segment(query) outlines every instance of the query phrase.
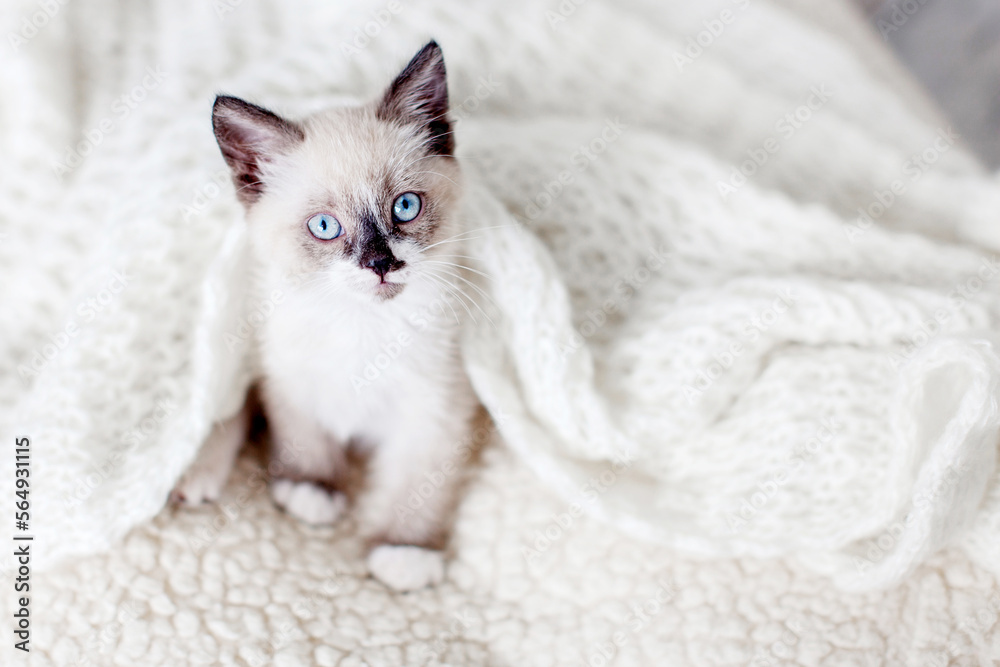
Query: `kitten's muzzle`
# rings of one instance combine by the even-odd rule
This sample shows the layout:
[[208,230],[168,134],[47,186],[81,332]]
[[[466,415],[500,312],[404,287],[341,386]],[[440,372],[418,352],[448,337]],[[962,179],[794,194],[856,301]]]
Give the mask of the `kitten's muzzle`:
[[403,267],[405,263],[395,257],[389,245],[386,237],[374,228],[374,224],[368,224],[364,230],[368,232],[364,236],[360,250],[359,263],[361,267],[370,269],[377,274],[384,283],[386,274]]

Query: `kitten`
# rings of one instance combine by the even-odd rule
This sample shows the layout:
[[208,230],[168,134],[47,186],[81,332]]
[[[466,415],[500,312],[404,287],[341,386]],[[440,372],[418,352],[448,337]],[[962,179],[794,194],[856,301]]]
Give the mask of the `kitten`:
[[[368,487],[359,506],[359,524],[371,547],[367,562],[372,575],[397,590],[411,590],[439,582],[443,576],[443,549],[459,476],[452,458],[459,444],[468,439],[477,404],[462,367],[458,346],[459,325],[452,302],[459,297],[462,228],[456,212],[460,189],[448,104],[445,66],[440,47],[431,41],[412,60],[377,101],[367,105],[333,108],[298,121],[286,120],[262,108],[233,97],[218,96],[212,113],[215,134],[244,206],[261,295],[282,294],[274,313],[259,327],[260,394],[272,436],[272,467],[282,471],[271,483],[272,498],[289,513],[311,524],[333,523],[347,505],[340,486],[348,444],[370,452]],[[175,491],[174,499],[191,505],[217,498],[249,425],[249,407],[214,432]]]

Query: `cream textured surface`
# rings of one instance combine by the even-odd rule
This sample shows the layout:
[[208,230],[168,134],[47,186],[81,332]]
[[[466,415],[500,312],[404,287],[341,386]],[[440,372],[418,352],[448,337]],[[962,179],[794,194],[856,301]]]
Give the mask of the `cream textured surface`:
[[[613,650],[617,665],[861,664],[987,664],[999,658],[995,569],[1000,561],[1000,486],[996,481],[998,268],[1000,191],[846,6],[804,0],[686,3],[410,5],[153,2],[128,4],[86,0],[67,4],[0,67],[0,149],[21,171],[0,181],[0,295],[6,308],[0,400],[15,407],[0,428],[33,436],[35,557],[33,664],[533,664],[601,664]],[[254,318],[267,307],[243,299],[241,225],[207,121],[213,93],[223,89],[293,114],[335,94],[373,95],[429,35],[446,51],[469,191],[467,210],[488,313],[466,330],[467,365],[480,396],[499,421],[503,442],[488,448],[461,514],[446,584],[435,590],[395,597],[366,577],[350,525],[308,530],[273,510],[246,456],[220,507],[184,513],[160,509],[214,419],[233,411],[244,386]],[[763,165],[725,198],[717,185],[754,154]],[[21,1],[3,19],[15,34],[39,6]],[[355,53],[342,50],[373,17],[386,23]],[[704,31],[702,51],[680,66],[674,58]],[[858,207],[873,209],[878,226],[857,223]],[[3,491],[13,476],[4,456]]]

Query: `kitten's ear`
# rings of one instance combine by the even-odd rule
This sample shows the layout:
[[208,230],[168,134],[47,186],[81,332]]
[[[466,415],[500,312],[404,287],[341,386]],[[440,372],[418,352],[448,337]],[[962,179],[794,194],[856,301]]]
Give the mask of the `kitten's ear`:
[[259,199],[265,188],[261,178],[262,164],[277,154],[285,151],[304,139],[304,133],[299,126],[263,108],[234,97],[217,96],[213,109],[213,126],[215,135],[224,158],[231,169],[239,200],[247,207]]
[[448,98],[445,66],[442,51],[436,42],[431,41],[418,52],[406,67],[389,86],[377,108],[376,115],[383,120],[420,124],[428,135],[428,148],[432,154],[452,156],[454,152],[454,143],[451,131],[451,124],[447,117],[448,109]]

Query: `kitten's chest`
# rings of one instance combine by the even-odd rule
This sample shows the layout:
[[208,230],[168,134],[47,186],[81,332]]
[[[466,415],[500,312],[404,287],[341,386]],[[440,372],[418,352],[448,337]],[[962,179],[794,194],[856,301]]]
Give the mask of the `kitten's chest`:
[[338,438],[362,437],[377,440],[381,438],[380,426],[394,420],[403,403],[419,399],[422,393],[433,391],[434,378],[441,375],[442,366],[453,362],[457,337],[454,328],[430,327],[420,313],[419,303],[383,304],[391,307],[360,308],[335,304],[322,308],[292,297],[277,309],[261,330],[261,361],[267,380],[308,417],[316,419]]

